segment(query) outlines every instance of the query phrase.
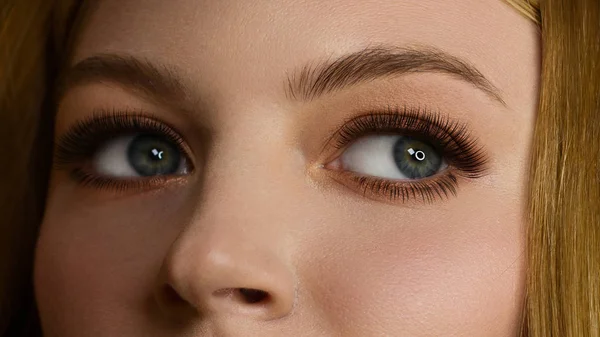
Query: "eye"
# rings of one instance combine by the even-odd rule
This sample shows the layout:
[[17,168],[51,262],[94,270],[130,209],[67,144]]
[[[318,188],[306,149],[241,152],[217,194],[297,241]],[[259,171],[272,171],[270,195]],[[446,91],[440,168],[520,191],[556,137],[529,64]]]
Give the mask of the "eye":
[[178,146],[163,136],[151,134],[135,134],[137,135],[121,136],[106,142],[99,147],[95,155],[93,156],[91,165],[95,173],[107,177],[117,177],[121,178],[138,177],[146,177],[168,175],[182,175],[187,173],[188,169],[185,157],[180,151]]
[[56,170],[67,172],[69,177],[80,186],[103,190],[111,190],[118,193],[124,192],[133,193],[157,189],[171,182],[183,181],[183,176],[190,176],[194,171],[193,151],[179,131],[173,126],[146,112],[97,110],[90,116],[76,122],[57,138],[52,167]]
[[488,169],[488,155],[470,129],[468,125],[439,112],[430,112],[427,108],[404,106],[395,108],[390,106],[384,111],[373,110],[345,121],[329,140],[325,148],[332,147],[336,150],[337,158],[321,167],[326,168],[330,177],[360,195],[377,201],[402,202],[421,200],[428,203],[456,195],[460,184],[467,183],[486,174]]
[[411,137],[399,135],[372,135],[362,137],[351,144],[336,161],[335,165],[344,170],[375,177],[397,180],[416,180],[430,177],[443,170],[448,166],[441,154],[433,145],[426,141]]

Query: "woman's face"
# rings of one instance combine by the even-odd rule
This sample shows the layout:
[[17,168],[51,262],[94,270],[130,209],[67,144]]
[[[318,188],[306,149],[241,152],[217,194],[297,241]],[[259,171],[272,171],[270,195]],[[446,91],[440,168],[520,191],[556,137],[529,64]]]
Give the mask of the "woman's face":
[[48,336],[516,336],[521,319],[525,277],[524,245],[527,167],[538,93],[539,69],[539,37],[534,25],[501,0],[328,0],[270,0],[254,1],[232,0],[103,0],[90,10],[80,30],[56,116],[56,148],[50,190],[36,254],[35,287],[43,329]]

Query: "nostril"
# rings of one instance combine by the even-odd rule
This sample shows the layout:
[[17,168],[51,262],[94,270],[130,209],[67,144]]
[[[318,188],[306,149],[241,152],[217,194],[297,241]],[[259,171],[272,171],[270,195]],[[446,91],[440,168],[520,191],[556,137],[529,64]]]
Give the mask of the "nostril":
[[182,297],[180,293],[173,287],[167,284],[157,287],[154,297],[154,299],[161,313],[164,317],[177,322],[183,322],[198,315],[198,312],[193,303],[189,302],[186,298]]
[[240,288],[238,291],[246,302],[252,304],[260,302],[266,300],[269,296],[267,292],[260,290],[256,289],[244,288]]
[[171,304],[169,305],[182,306],[187,305],[187,303],[177,292],[174,288],[169,285],[164,285],[162,289],[163,289],[162,294],[162,300],[166,303]]

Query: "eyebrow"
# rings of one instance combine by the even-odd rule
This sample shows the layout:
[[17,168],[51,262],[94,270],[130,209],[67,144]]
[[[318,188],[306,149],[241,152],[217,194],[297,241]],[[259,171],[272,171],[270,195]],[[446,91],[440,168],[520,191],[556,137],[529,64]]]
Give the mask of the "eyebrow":
[[185,110],[191,109],[191,101],[192,95],[175,68],[162,64],[156,64],[130,56],[124,56],[112,54],[101,54],[84,59],[65,71],[59,80],[56,96],[59,100],[70,88],[91,83],[109,83],[122,85],[131,90],[139,92],[146,97],[167,106]]
[[[479,71],[466,61],[433,48],[397,48],[375,47],[362,50],[342,56],[332,61],[306,65],[287,77],[286,96],[292,99],[306,101],[314,100],[321,96],[375,79],[412,73],[445,73],[472,84],[493,99],[506,106],[499,90]],[[71,88],[88,83],[116,83],[138,92],[146,97],[159,103],[179,110],[190,111],[196,110],[197,99],[193,100],[194,96],[176,69],[163,64],[157,64],[131,56],[111,54],[100,54],[84,59],[65,71],[60,78],[56,94],[58,100]]]
[[410,48],[370,47],[362,50],[314,65],[310,64],[288,75],[286,92],[287,96],[295,100],[310,101],[329,93],[376,79],[413,73],[442,73],[467,82],[481,90],[494,100],[506,106],[499,89],[495,86],[474,66],[459,57],[453,56],[433,47]]

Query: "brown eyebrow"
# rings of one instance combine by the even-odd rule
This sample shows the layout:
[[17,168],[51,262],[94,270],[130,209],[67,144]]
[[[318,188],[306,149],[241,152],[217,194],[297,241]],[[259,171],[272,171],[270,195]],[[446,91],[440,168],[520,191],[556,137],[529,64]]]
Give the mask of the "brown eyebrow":
[[491,83],[481,72],[468,62],[432,47],[420,48],[369,47],[353,53],[345,55],[335,60],[306,66],[288,76],[286,92],[287,96],[297,100],[309,101],[321,96],[347,87],[379,78],[414,73],[430,72],[448,74],[458,79],[468,82],[484,92],[493,99],[506,106],[498,88]]
[[145,60],[138,59],[132,56],[123,56],[111,54],[100,54],[82,60],[66,71],[61,77],[56,95],[59,100],[68,89],[80,85],[97,82],[104,83],[104,82],[120,84],[131,90],[138,91],[146,97],[168,106],[186,110],[190,108],[190,100],[192,96],[175,69],[164,65],[157,65]]
[[[472,84],[495,100],[506,106],[498,90],[481,72],[464,60],[433,48],[398,48],[376,47],[361,50],[341,57],[331,62],[324,62],[316,65],[308,64],[287,78],[286,95],[291,98],[308,101],[323,95],[378,78],[412,73],[427,72],[445,73]],[[193,95],[175,69],[166,65],[158,65],[134,57],[111,54],[100,54],[82,60],[66,71],[61,77],[57,91],[57,98],[60,99],[69,88],[93,82],[107,82],[125,85],[128,89],[140,92],[146,97],[167,106],[173,107],[178,110],[193,111],[199,99],[193,100]]]

